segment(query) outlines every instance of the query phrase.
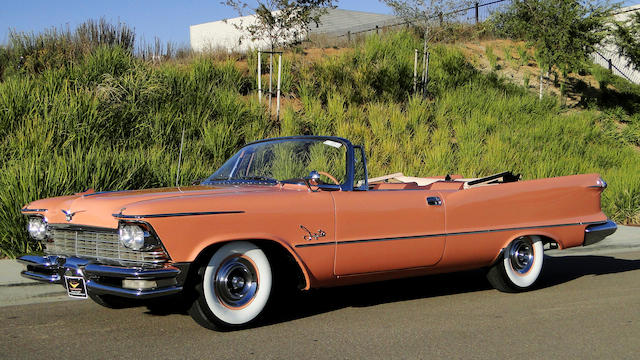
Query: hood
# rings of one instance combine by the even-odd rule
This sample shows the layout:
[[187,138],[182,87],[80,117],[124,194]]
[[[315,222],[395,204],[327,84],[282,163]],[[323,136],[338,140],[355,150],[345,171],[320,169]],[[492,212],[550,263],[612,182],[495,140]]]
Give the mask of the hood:
[[[34,201],[27,205],[24,209],[46,209],[46,212],[41,212],[46,218],[49,223],[84,225],[99,227],[114,228],[118,227],[118,221],[112,214],[139,215],[158,213],[153,208],[162,211],[167,211],[166,206],[157,206],[161,203],[187,204],[191,203],[191,198],[216,197],[227,195],[237,195],[245,193],[281,191],[279,186],[251,186],[225,185],[223,186],[196,186],[163,188],[127,191],[97,192],[88,192],[76,194],[71,196],[57,197]],[[217,209],[215,205],[206,200],[210,207],[201,211],[223,211],[226,209]],[[69,222],[68,215],[72,218]],[[137,212],[145,211],[141,214]],[[202,209],[193,209],[193,211]]]

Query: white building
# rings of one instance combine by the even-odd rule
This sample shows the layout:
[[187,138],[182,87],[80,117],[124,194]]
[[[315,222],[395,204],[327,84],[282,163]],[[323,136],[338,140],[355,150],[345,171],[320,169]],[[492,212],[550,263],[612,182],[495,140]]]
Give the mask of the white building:
[[[255,15],[247,16],[195,25],[190,26],[190,38],[191,48],[195,51],[204,51],[214,49],[226,49],[230,51],[245,51],[258,48],[266,49],[270,46],[267,40],[252,41],[248,35],[237,27],[241,25],[246,27],[256,21]],[[349,32],[354,33],[368,30],[399,23],[400,21],[396,16],[338,9],[329,9],[327,13],[321,17],[319,25],[311,24],[309,34],[324,34],[332,36],[345,35]]]
[[[593,58],[594,62],[606,68],[609,68],[609,59],[611,60],[612,72],[616,75],[621,76],[637,84],[640,84],[640,71],[632,69],[634,68],[628,65],[628,59],[619,56],[617,47],[610,43],[604,43],[597,49],[597,53],[593,54]],[[614,17],[615,21],[624,22],[631,20],[631,15],[640,11],[640,4],[619,9]]]

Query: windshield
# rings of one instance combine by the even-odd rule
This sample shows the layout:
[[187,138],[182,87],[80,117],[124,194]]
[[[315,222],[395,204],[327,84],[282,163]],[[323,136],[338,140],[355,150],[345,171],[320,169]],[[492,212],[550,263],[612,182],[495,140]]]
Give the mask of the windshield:
[[328,184],[336,183],[323,173],[331,175],[340,184],[344,184],[346,177],[346,145],[341,142],[320,138],[290,138],[261,142],[244,147],[223,164],[221,168],[203,182],[203,184],[211,184],[223,182],[233,182],[266,184],[287,183],[300,183],[314,170],[321,174],[321,181]]

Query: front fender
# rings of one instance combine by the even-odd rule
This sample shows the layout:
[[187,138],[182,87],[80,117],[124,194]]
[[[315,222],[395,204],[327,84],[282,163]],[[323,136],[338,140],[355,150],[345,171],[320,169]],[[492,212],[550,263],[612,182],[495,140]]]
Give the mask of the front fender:
[[277,244],[283,248],[294,258],[304,277],[305,283],[304,290],[308,290],[311,285],[309,270],[299,256],[290,245],[289,243],[278,237],[272,234],[252,232],[254,233],[243,233],[235,234],[231,237],[219,236],[211,236],[206,238],[190,251],[187,262],[192,262],[204,251],[212,246],[218,245],[235,241],[268,241]]

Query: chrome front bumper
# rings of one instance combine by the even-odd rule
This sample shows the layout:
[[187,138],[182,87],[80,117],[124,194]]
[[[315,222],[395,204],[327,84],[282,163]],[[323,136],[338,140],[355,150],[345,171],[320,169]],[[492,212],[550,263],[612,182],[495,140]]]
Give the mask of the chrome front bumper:
[[609,220],[604,223],[599,224],[595,224],[587,226],[585,230],[584,241],[583,245],[585,246],[592,245],[601,241],[608,236],[614,233],[617,229],[617,225],[613,221]]
[[[181,268],[174,266],[159,268],[141,268],[103,265],[94,263],[90,260],[73,257],[45,256],[26,255],[16,260],[25,265],[26,269],[20,273],[24,277],[39,281],[64,285],[64,276],[82,276],[86,281],[87,292],[100,295],[107,294],[130,298],[150,298],[174,294],[182,291],[187,268],[187,263]],[[145,285],[137,288],[131,284]]]

